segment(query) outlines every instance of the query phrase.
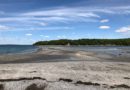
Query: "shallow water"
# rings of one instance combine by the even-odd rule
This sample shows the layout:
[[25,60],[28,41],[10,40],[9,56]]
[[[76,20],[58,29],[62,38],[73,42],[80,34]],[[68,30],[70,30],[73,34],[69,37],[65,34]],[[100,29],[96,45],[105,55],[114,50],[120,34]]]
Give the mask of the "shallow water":
[[1,55],[6,54],[10,54],[23,53],[29,53],[33,52],[37,50],[37,47],[36,46],[28,45],[0,45],[0,54],[3,54]]
[[104,53],[114,55],[119,55],[120,53],[127,54],[125,53],[130,53],[130,46],[44,46],[43,48],[58,49],[62,50],[77,51],[91,51],[89,52],[93,51],[91,52],[98,52],[96,53],[100,52],[98,53]]
[[[69,50],[67,51],[88,51],[97,52],[111,54],[113,55],[117,55],[121,53],[126,54],[126,53],[130,53],[130,46],[42,46],[43,50],[45,49],[46,50],[47,48],[52,49]],[[6,54],[10,54],[25,53],[29,53],[34,52],[38,50],[38,47],[30,45],[0,45],[0,53],[1,55]]]

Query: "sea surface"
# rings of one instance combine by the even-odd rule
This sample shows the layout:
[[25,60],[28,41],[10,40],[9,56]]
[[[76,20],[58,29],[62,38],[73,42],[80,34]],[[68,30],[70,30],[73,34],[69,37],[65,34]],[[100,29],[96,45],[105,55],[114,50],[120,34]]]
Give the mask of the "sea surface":
[[45,47],[51,48],[64,50],[75,51],[91,51],[89,52],[93,51],[91,52],[104,53],[114,55],[119,55],[120,53],[125,54],[130,53],[130,46],[47,46]]
[[[114,54],[116,54],[124,52],[130,53],[130,46],[43,46],[43,48],[42,46],[43,50],[47,48],[54,49],[66,50],[71,51],[91,51],[103,53]],[[31,45],[0,45],[0,55],[5,54],[15,54],[19,53],[17,54],[26,53],[31,53],[36,51],[40,48],[39,47]]]
[[30,45],[0,45],[0,55],[7,54],[16,54],[27,53],[31,53],[37,51],[38,47]]

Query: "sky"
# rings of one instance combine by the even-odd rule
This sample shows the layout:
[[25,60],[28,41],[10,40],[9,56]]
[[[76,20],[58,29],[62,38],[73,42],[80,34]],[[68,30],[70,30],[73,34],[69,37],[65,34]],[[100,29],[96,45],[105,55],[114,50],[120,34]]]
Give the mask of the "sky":
[[95,38],[105,38],[109,39],[122,38],[130,38],[130,0],[0,0],[0,44],[32,44],[37,41],[53,40],[62,39],[68,39]]

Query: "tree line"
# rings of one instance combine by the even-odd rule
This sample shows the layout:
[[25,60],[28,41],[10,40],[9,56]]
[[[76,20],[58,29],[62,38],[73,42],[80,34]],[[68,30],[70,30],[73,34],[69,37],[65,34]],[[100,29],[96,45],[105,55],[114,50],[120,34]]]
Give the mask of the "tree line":
[[80,39],[76,40],[64,39],[57,40],[43,41],[39,41],[33,44],[34,45],[118,45],[129,46],[130,44],[130,38],[126,39]]

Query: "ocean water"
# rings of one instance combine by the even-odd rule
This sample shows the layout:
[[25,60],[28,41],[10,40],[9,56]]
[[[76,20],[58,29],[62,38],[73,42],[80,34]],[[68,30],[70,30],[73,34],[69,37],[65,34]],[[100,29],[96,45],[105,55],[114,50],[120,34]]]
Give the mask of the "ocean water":
[[[43,48],[58,49],[63,50],[67,50],[71,51],[69,50],[76,51],[91,51],[103,53],[113,54],[117,54],[125,51],[130,52],[130,46],[43,46]],[[37,51],[39,48],[39,47],[31,45],[0,45],[0,55],[5,54],[10,54],[29,53]]]
[[129,52],[130,52],[130,46],[81,46],[77,47],[73,46],[75,47],[70,47],[70,49],[77,50],[85,51],[89,51],[92,52],[90,51],[100,53],[106,54],[104,53],[114,55],[118,55],[122,53],[125,54]]
[[25,53],[29,53],[37,51],[38,47],[30,45],[0,45],[0,53],[1,55],[6,54],[14,54]]
[[125,53],[130,53],[130,46],[49,46],[48,48],[54,48],[55,47],[55,49],[67,50],[72,51],[91,51],[89,52],[93,51],[91,52],[104,53],[114,55],[119,55],[120,53],[127,54]]

